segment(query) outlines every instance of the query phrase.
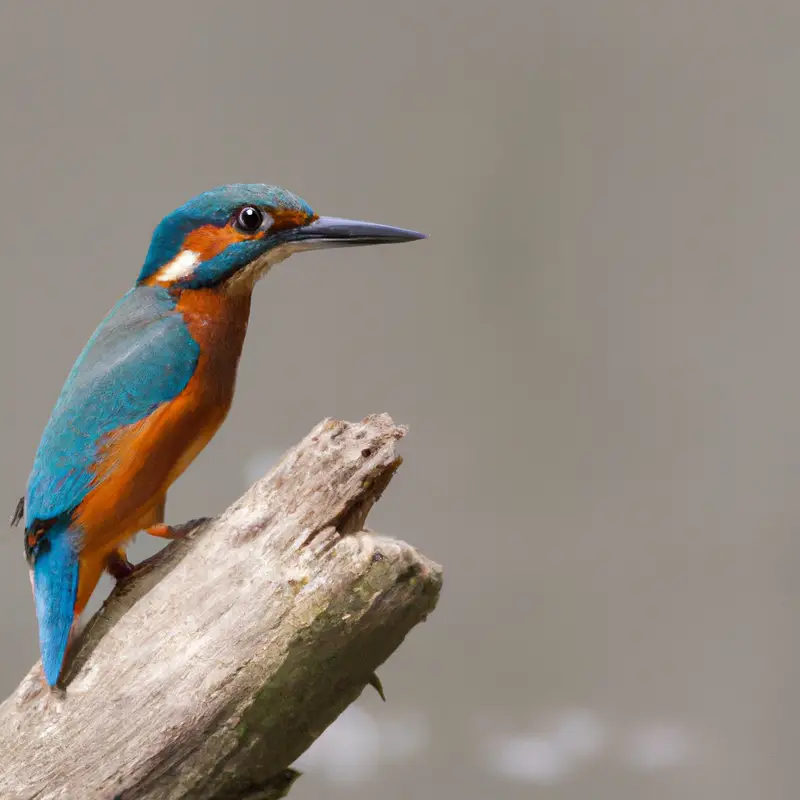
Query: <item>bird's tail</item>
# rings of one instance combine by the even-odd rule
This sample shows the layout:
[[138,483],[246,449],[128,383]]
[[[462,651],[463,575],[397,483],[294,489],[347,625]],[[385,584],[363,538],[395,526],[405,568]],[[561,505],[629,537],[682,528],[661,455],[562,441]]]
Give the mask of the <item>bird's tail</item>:
[[39,630],[39,640],[43,669],[46,681],[51,687],[56,684],[62,669],[73,622],[79,575],[79,560],[69,523],[65,521],[50,528],[39,543],[33,564],[32,582]]

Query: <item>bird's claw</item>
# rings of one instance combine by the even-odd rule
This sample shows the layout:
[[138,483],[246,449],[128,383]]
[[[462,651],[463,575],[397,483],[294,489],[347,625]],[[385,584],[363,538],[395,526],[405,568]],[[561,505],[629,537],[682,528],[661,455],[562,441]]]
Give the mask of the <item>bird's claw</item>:
[[155,537],[173,540],[176,539],[183,539],[189,537],[196,529],[209,522],[210,518],[204,517],[200,517],[178,525],[169,525],[162,523],[146,529],[146,533]]
[[[187,538],[199,527],[208,522],[210,518],[197,518],[176,526],[171,526],[161,523],[146,529],[147,533],[154,536],[171,540]],[[129,580],[139,569],[141,564],[135,565],[129,561],[123,551],[115,551],[108,558],[106,562],[106,569],[109,573],[118,583]]]
[[127,580],[133,575],[136,569],[135,565],[129,561],[125,555],[119,552],[115,552],[110,555],[106,563],[106,568],[110,575],[114,578],[117,583]]
[[211,522],[212,518],[210,517],[200,517],[188,521],[175,527],[181,532],[180,538],[184,538],[194,533],[197,529],[206,525]]

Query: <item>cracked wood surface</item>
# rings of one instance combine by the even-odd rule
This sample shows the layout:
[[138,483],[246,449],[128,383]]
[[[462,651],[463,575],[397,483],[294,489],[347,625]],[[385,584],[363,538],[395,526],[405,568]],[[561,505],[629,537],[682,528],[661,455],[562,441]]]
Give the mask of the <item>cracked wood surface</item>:
[[0,797],[4,800],[100,800],[234,798],[253,800],[283,797],[298,775],[289,766],[360,693],[378,667],[435,607],[442,581],[442,569],[405,543],[364,531],[364,520],[401,462],[394,448],[406,431],[384,413],[354,424],[326,419],[227,511],[198,529],[189,540],[174,542],[148,561],[135,577],[117,588],[83,631],[66,672],[66,693],[44,690],[35,667],[0,708]]

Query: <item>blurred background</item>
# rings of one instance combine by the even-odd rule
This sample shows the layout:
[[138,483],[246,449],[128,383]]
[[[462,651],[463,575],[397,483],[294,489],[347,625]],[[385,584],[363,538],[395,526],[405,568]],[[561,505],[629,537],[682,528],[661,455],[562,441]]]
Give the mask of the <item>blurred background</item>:
[[[381,670],[389,703],[368,690],[304,756],[293,798],[499,798],[715,799],[788,798],[796,796],[800,647],[793,623],[798,602],[800,422],[798,211],[800,204],[800,10],[795,2],[568,0],[512,2],[207,2],[39,5],[13,1],[0,10],[2,325],[2,507],[9,515],[23,490],[38,439],[67,372],[94,327],[139,273],[152,229],[161,217],[200,191],[228,182],[275,182],[300,194],[320,212],[427,230],[428,243],[295,256],[258,287],[233,411],[222,431],[170,494],[169,521],[221,512],[325,415],[352,420],[384,410],[409,427],[402,468],[371,517],[371,527],[410,541],[446,567],[441,606]],[[0,537],[0,696],[9,693],[37,656],[34,614],[19,530]]]

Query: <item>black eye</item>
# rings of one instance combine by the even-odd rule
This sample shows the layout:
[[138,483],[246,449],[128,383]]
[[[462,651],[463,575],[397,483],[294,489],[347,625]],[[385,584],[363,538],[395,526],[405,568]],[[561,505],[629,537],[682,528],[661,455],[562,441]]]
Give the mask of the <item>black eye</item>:
[[263,213],[257,208],[253,206],[246,206],[239,211],[236,220],[236,226],[245,233],[254,233],[261,227],[264,217]]

